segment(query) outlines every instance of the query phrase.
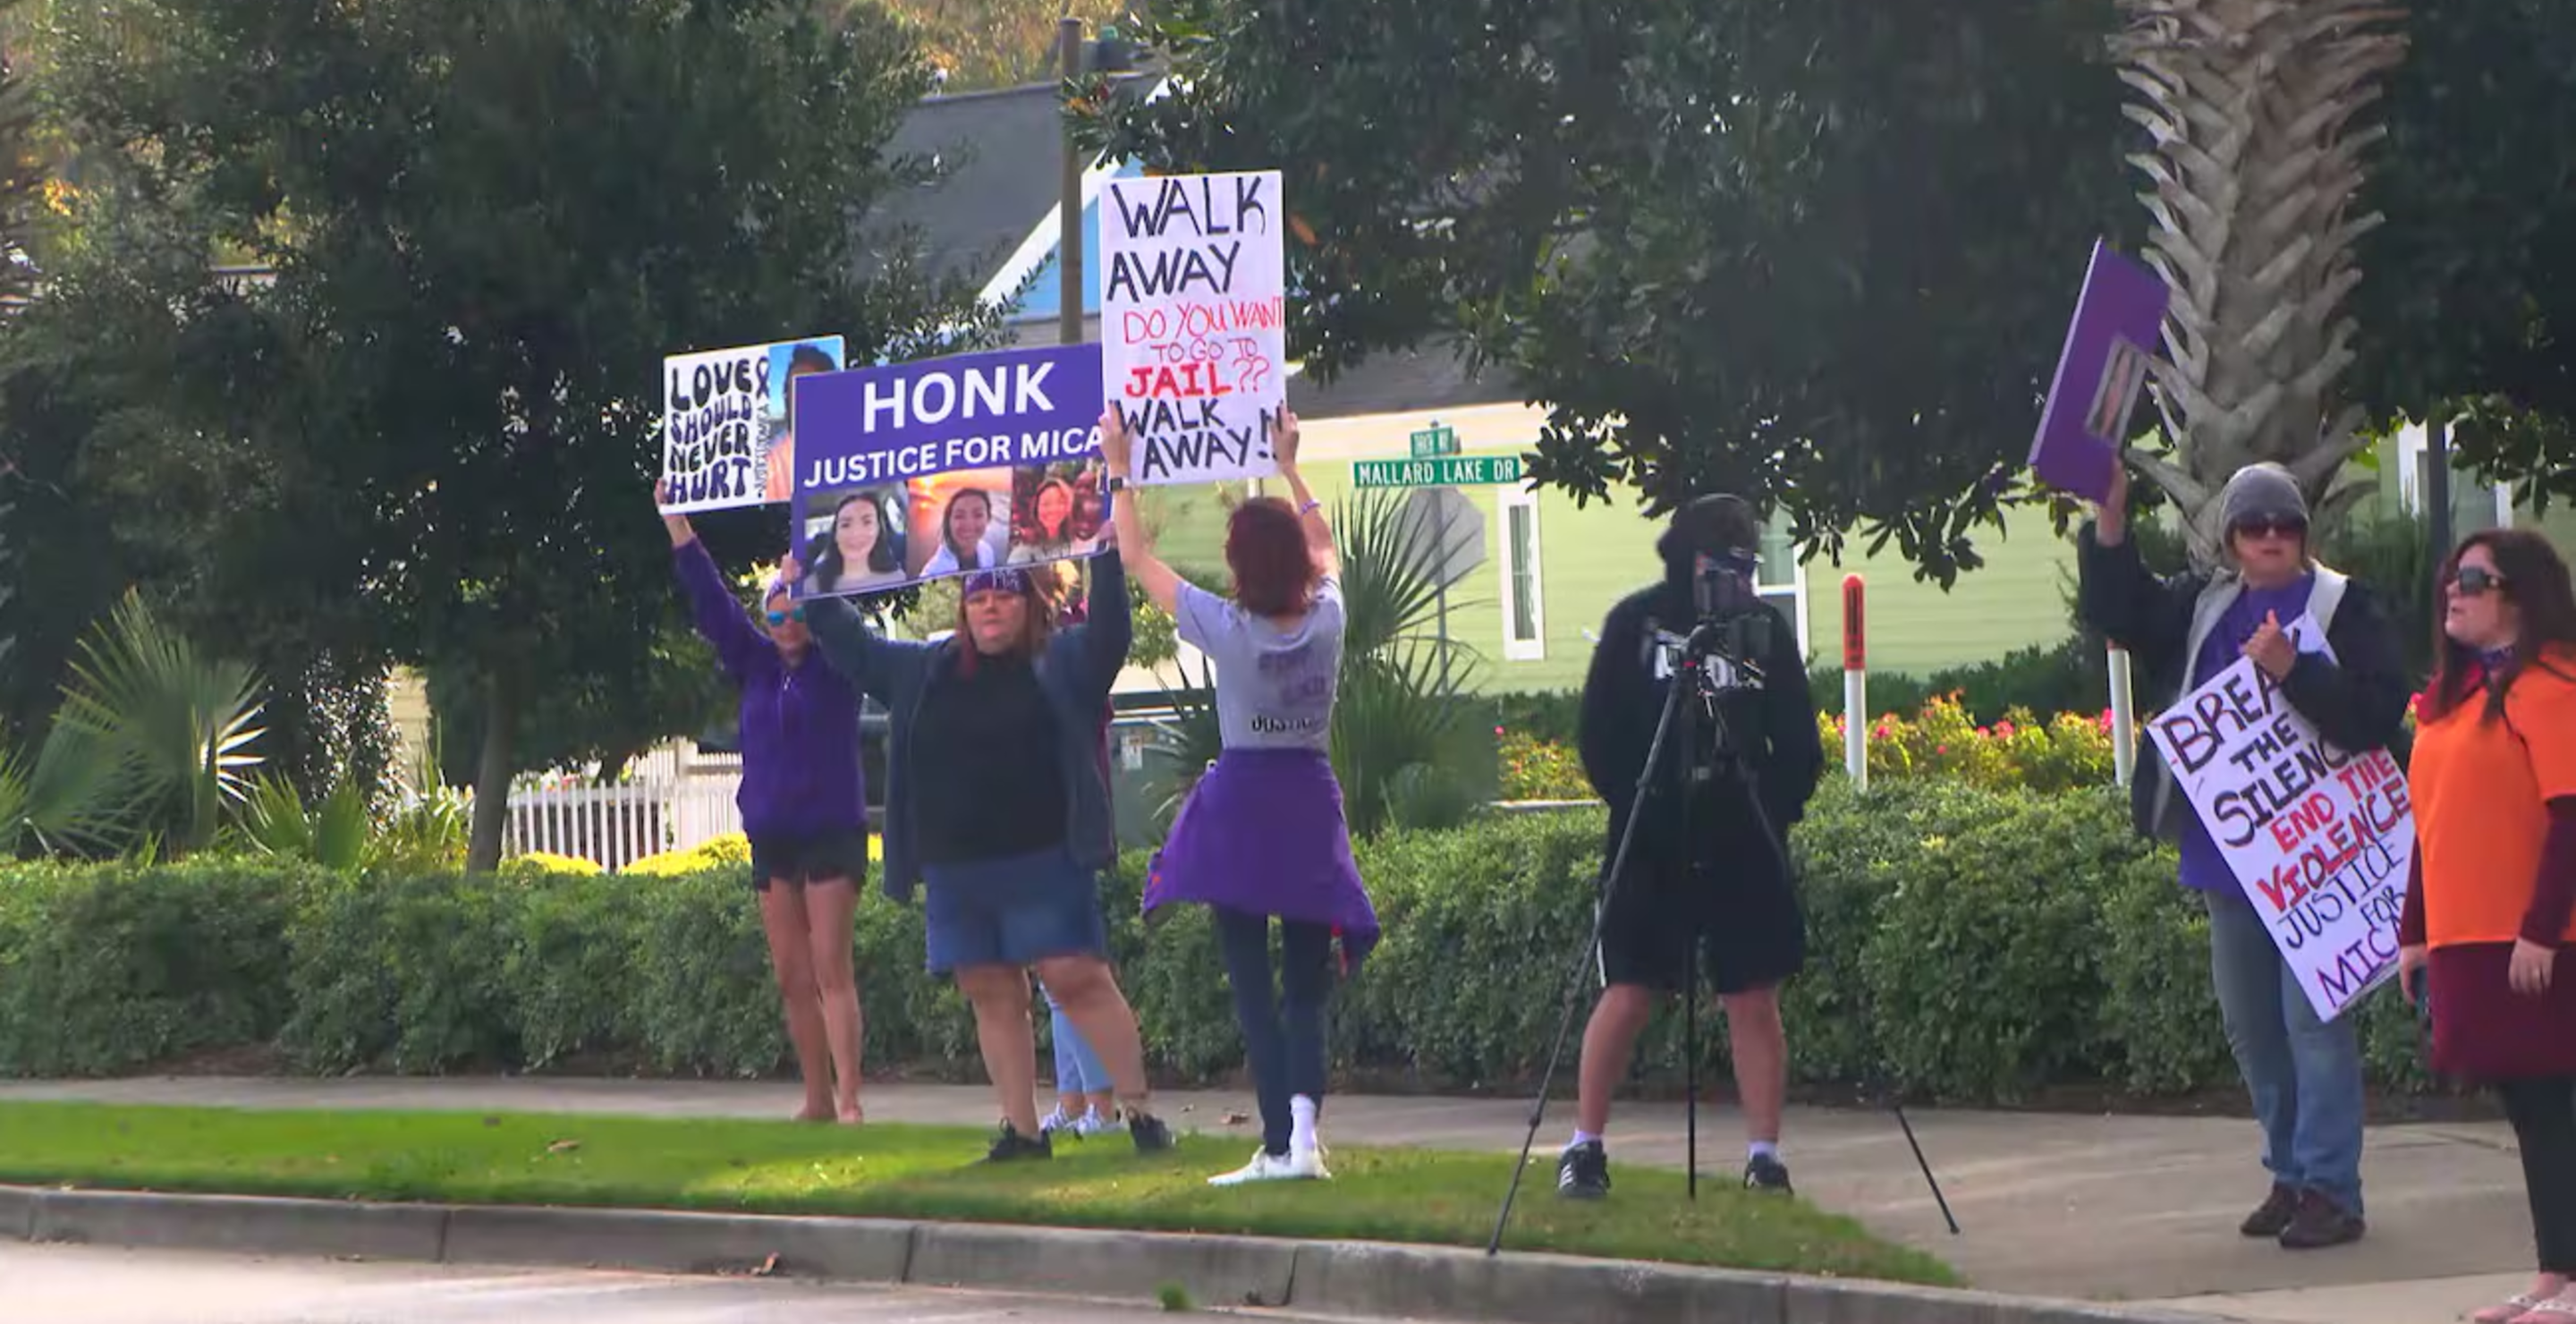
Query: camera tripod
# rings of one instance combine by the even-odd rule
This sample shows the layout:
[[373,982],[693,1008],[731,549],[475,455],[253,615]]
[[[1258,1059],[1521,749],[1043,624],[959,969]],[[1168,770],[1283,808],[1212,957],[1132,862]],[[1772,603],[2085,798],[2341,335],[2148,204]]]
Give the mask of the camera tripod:
[[[1664,753],[1687,697],[1697,700],[1709,725],[1708,736],[1693,742],[1691,767],[1684,772],[1685,784],[1715,774],[1710,764],[1723,761],[1727,779],[1744,797],[1765,844],[1786,877],[1791,869],[1787,849],[1761,798],[1743,752],[1733,739],[1718,699],[1722,689],[1712,677],[1719,663],[1730,677],[1749,676],[1754,687],[1764,683],[1760,668],[1744,659],[1726,654],[1719,645],[1720,624],[1703,618],[1685,640],[1663,635],[1660,643],[1677,655],[1664,703],[1638,779],[1636,793],[1601,888],[1589,940],[1569,965],[1558,1032],[1532,1103],[1527,1134],[1488,1245],[1489,1257],[1499,1254],[1579,1004],[1585,967],[1598,953],[1611,904],[1624,878],[1639,824],[1662,769]],[[1699,941],[1695,935],[1685,995],[1685,1081],[1687,1192],[1695,1202],[1699,1169],[1697,1149]],[[1887,1101],[1952,1235],[1961,1231],[1900,1102],[1891,1091]]]

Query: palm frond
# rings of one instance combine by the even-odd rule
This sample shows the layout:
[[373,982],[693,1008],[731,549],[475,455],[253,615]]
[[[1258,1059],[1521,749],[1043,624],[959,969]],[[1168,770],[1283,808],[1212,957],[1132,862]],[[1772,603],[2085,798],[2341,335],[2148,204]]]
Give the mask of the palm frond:
[[57,725],[99,744],[132,772],[137,796],[153,823],[173,831],[182,850],[210,843],[227,804],[242,802],[250,792],[250,775],[261,761],[252,748],[263,734],[260,678],[246,665],[202,657],[187,640],[162,625],[131,590],[106,622],[83,642],[66,687]]

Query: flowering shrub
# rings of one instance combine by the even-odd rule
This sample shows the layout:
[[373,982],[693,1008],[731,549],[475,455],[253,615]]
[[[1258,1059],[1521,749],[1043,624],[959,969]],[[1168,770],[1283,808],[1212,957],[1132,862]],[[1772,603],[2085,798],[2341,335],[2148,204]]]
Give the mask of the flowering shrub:
[[549,875],[584,875],[602,873],[600,866],[591,860],[544,852],[531,852],[509,858],[503,864],[503,871],[507,873]]
[[[689,850],[664,852],[634,861],[618,872],[624,875],[681,876],[746,865],[751,861],[747,835],[736,832],[712,838]],[[871,833],[868,843],[868,855],[871,862],[882,863],[881,838]]]
[[[1884,714],[1873,722],[1867,752],[1872,780],[1943,776],[1988,790],[2026,789],[2047,793],[2109,784],[2115,779],[2111,716],[2107,710],[2093,718],[2069,712],[2043,724],[2026,710],[2015,709],[1990,727],[1975,725],[1955,694],[1933,697],[1914,719]],[[1830,753],[1841,749],[1846,730],[1840,715],[1820,715],[1820,734]]]
[[1501,799],[1508,801],[1551,800],[1587,800],[1595,797],[1575,751],[1566,745],[1497,727]]

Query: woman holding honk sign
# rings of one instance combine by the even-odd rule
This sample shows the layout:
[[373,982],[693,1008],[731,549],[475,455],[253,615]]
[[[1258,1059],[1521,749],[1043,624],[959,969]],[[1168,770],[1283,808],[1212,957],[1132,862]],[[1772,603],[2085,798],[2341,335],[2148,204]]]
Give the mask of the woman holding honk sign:
[[[2080,610],[2085,621],[2131,654],[2151,705],[2169,705],[2248,657],[2327,742],[2352,752],[2383,749],[2399,737],[2409,690],[2395,633],[2371,592],[2312,559],[2307,499],[2294,478],[2278,465],[2255,464],[2237,472],[2222,490],[2223,558],[2217,570],[2157,578],[2127,536],[2128,476],[2117,466],[2105,503],[2079,536]],[[2210,917],[2212,976],[2229,1042],[2262,1127],[2271,1191],[2239,1228],[2245,1236],[2276,1238],[2285,1249],[2313,1249],[2353,1242],[2365,1233],[2360,1165],[2363,1142],[2362,1070],[2357,1032],[2349,1018],[2321,1019],[2223,853],[2151,745],[2132,783],[2134,826],[2143,835],[2180,844],[2180,882],[2202,898]],[[2288,630],[2301,616],[2313,616],[2325,632],[2332,656],[2298,651]]]

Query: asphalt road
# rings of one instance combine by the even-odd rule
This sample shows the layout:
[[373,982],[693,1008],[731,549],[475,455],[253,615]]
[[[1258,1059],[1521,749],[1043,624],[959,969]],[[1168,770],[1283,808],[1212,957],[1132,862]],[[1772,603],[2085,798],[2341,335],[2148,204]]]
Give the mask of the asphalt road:
[[0,1243],[0,1294],[9,1324],[497,1324],[552,1320],[600,1324],[940,1324],[1130,1324],[1163,1316],[1157,1310],[914,1289],[891,1289],[776,1280],[680,1278],[603,1272],[529,1271],[426,1265],[245,1258],[193,1253]]

